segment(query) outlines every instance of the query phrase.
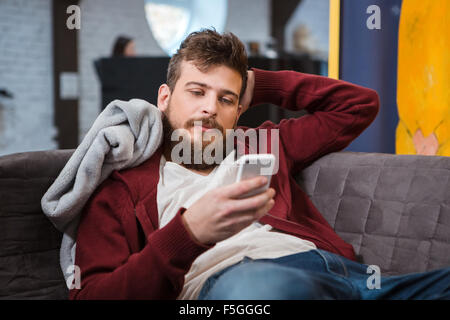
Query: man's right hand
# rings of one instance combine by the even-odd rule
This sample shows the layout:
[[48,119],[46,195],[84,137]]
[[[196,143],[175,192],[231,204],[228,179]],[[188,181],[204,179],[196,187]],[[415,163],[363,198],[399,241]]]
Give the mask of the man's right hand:
[[228,238],[232,236],[259,219],[267,213],[274,206],[274,200],[275,190],[270,188],[263,192],[254,196],[242,199],[237,199],[238,196],[256,189],[262,186],[267,182],[267,178],[259,176],[251,179],[245,180],[226,186],[217,188],[208,192],[185,211],[182,217],[185,223],[197,241],[203,244],[210,245]]

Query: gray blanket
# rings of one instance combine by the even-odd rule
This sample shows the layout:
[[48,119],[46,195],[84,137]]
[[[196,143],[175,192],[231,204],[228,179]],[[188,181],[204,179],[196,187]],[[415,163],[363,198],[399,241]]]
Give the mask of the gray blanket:
[[57,229],[64,233],[61,246],[60,257],[61,268],[66,279],[70,276],[67,270],[72,270],[75,263],[76,233],[78,225],[80,212],[96,188],[115,170],[137,166],[149,158],[161,144],[163,135],[162,114],[158,108],[143,100],[137,99],[127,101],[116,100],[110,103],[98,117],[55,181],[41,199],[41,204],[43,211]]

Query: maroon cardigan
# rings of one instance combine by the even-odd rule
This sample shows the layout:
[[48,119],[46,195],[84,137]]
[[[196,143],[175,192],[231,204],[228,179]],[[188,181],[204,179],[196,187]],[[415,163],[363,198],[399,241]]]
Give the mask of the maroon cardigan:
[[[173,219],[163,228],[158,229],[157,192],[161,147],[152,157],[138,167],[114,172],[95,192],[83,210],[78,231],[75,263],[81,269],[81,289],[72,289],[69,293],[70,299],[175,299],[182,290],[185,275],[196,258],[211,247],[198,243],[191,235],[181,216],[186,209],[181,208]],[[363,131],[375,118],[379,109],[378,94],[373,90],[338,80],[290,71],[267,71],[253,68],[255,74],[255,89],[251,105],[270,103],[292,110],[306,109],[310,114],[299,118],[282,120],[278,125],[266,120],[258,129],[279,129],[279,172],[272,178],[271,185],[276,191],[275,206],[260,221],[282,231],[313,242],[317,247],[355,260],[353,248],[339,237],[317,210],[308,197],[298,186],[292,176],[325,154],[343,149]]]

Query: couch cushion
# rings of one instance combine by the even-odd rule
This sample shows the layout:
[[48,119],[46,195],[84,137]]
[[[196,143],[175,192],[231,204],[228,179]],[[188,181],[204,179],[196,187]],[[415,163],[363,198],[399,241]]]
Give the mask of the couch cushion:
[[67,288],[59,264],[59,249],[62,236],[45,216],[40,208],[40,199],[59,173],[74,150],[56,150],[54,151],[28,152],[0,157],[0,299],[67,299]]
[[381,154],[376,153],[337,152],[323,157],[301,172],[298,177],[298,181],[303,190],[308,194],[317,208],[341,237],[352,245],[364,263],[378,265],[384,274],[397,274],[426,271],[450,266],[450,157]]

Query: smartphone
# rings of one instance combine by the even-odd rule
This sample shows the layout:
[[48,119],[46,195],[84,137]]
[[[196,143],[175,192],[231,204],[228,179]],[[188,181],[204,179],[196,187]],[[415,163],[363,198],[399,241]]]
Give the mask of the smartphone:
[[247,155],[244,155],[237,160],[237,165],[239,166],[236,181],[237,182],[247,179],[253,178],[257,176],[265,176],[267,179],[267,183],[263,186],[240,196],[237,198],[243,198],[250,197],[259,193],[263,192],[269,188],[270,183],[273,172],[275,165],[275,156],[272,154],[251,154]]

